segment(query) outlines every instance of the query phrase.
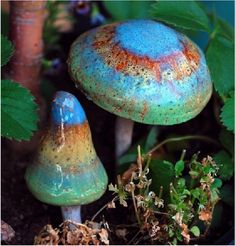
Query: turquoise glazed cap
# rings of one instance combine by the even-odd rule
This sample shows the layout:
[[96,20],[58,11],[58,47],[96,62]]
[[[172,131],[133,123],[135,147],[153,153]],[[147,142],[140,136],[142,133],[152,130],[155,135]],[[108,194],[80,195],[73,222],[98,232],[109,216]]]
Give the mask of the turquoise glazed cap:
[[71,48],[68,61],[70,74],[76,85],[80,89],[99,106],[116,115],[139,122],[148,124],[171,125],[183,122],[193,118],[200,113],[210,99],[212,92],[212,85],[210,76],[204,55],[198,46],[184,35],[159,22],[148,20],[132,20],[124,22],[115,23],[102,26],[91,30],[83,34],[76,39]]
[[36,198],[45,203],[61,206],[67,206],[88,204],[100,198],[106,189],[108,181],[106,172],[100,160],[97,155],[93,145],[89,125],[86,116],[82,107],[78,100],[71,94],[67,92],[61,91],[56,93],[55,97],[52,103],[51,118],[50,126],[45,132],[41,140],[36,159],[32,165],[27,168],[25,178],[29,189]]

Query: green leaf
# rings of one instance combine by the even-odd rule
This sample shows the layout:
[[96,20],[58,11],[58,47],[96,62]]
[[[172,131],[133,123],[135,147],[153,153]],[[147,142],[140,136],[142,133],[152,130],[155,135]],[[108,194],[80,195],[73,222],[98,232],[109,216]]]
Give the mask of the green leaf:
[[219,151],[213,158],[219,168],[218,174],[219,173],[221,179],[224,180],[229,180],[233,175],[234,169],[234,165],[230,157],[226,152],[222,150],[223,151]]
[[15,138],[13,139],[20,140],[29,140],[33,133],[37,128],[38,115],[36,111],[37,111],[37,106],[31,93],[27,89],[23,87],[19,84],[9,80],[2,80],[1,83],[1,124],[2,128],[1,135],[10,139]]
[[226,126],[228,130],[230,130],[234,132],[234,93],[233,93],[231,98],[228,98],[225,102],[224,106],[223,106],[221,111],[222,111],[220,116],[221,118],[222,123]]
[[201,192],[200,188],[196,188],[192,190],[191,189],[191,193],[194,198],[199,200]]
[[227,39],[218,35],[215,35],[215,36],[210,42],[206,52],[206,57],[207,61],[211,74],[215,89],[219,94],[220,96],[224,96],[234,89],[234,50],[233,43]]
[[196,171],[190,170],[192,171],[189,171],[190,176],[194,179],[198,177],[199,175],[200,174]]
[[219,139],[222,144],[227,151],[233,156],[234,152],[234,134],[232,132],[225,130],[227,129],[222,129],[219,136]]
[[199,30],[203,31],[210,32],[209,21],[209,20],[206,14],[199,6],[195,1],[158,1],[158,2],[152,5],[152,9],[151,12],[154,18],[158,20],[177,27],[194,30]]
[[158,128],[155,126],[153,126],[149,132],[147,137],[146,140],[144,150],[145,148],[145,152],[149,151],[156,143],[158,132]]
[[217,15],[217,24],[218,32],[223,36],[232,41],[234,40],[234,28],[228,23],[221,18],[220,19]]
[[218,178],[215,178],[214,182],[211,184],[211,188],[214,189],[221,188],[222,184],[222,180]]
[[122,165],[126,163],[130,163],[136,161],[137,157],[137,153],[132,153],[134,154],[129,153],[131,154],[126,154],[119,158],[119,161],[118,161],[120,165]]
[[200,235],[200,231],[198,227],[197,226],[193,226],[190,230],[193,234],[194,236],[199,237]]
[[175,167],[175,173],[176,177],[178,177],[182,175],[182,171],[184,170],[184,161],[182,160],[180,160],[176,162]]
[[218,192],[219,194],[218,189],[212,189],[211,192],[211,199],[210,200],[212,204],[216,204],[220,199],[218,194]]
[[150,175],[152,179],[152,187],[153,191],[157,194],[159,194],[160,188],[162,185],[163,189],[163,196],[167,196],[169,193],[169,186],[172,181],[173,181],[174,173],[174,165],[171,163],[167,161],[161,160],[152,160],[150,163]]
[[120,21],[130,19],[137,19],[150,18],[149,10],[150,6],[152,3],[152,1],[103,1],[105,7],[112,16],[114,21]]
[[10,59],[13,53],[13,46],[11,42],[5,37],[2,34],[1,37],[1,66],[4,66]]

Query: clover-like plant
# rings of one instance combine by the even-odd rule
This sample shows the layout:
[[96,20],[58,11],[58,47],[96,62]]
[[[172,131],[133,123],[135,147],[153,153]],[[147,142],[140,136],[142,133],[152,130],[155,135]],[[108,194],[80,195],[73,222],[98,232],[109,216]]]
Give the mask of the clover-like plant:
[[117,185],[109,184],[109,190],[114,192],[115,196],[113,200],[108,204],[108,208],[115,208],[118,200],[121,205],[125,207],[129,207],[133,206],[137,223],[135,229],[135,234],[128,243],[137,244],[148,240],[152,243],[175,244],[184,242],[188,243],[205,236],[208,232],[212,219],[213,212],[215,205],[219,200],[219,189],[223,182],[217,177],[218,167],[209,155],[199,162],[199,154],[195,154],[190,160],[184,160],[185,155],[185,151],[183,151],[180,159],[175,164],[165,161],[170,169],[174,171],[171,181],[168,185],[162,186],[157,190],[149,172],[150,168],[154,168],[155,160],[151,159],[151,156],[146,157],[141,155],[140,145],[138,148],[138,155],[136,164],[134,164],[125,172],[117,178]]

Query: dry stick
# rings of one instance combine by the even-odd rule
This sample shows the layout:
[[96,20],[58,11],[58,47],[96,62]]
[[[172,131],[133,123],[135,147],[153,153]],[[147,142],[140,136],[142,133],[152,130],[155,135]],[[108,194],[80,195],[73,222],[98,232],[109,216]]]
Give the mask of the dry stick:
[[186,135],[188,136],[179,137],[169,138],[163,141],[157,145],[146,154],[146,158],[147,157],[158,149],[165,144],[169,142],[174,142],[188,140],[199,140],[203,141],[210,142],[216,145],[219,145],[218,142],[209,137],[200,135]]
[[43,43],[42,38],[43,26],[45,15],[45,7],[46,1],[41,0],[39,1],[10,1],[10,38],[14,46],[15,51],[9,65],[9,72],[10,78],[19,83],[30,90],[36,98],[38,103],[40,103],[41,99],[39,87],[39,78],[41,66],[42,53],[43,49]]
[[127,244],[127,245],[131,245],[132,242],[138,237],[141,232],[140,229],[134,236]]
[[[95,221],[94,220],[99,214],[100,213],[107,207],[110,202],[107,203],[102,207],[98,210],[92,218],[91,221]],[[114,202],[115,201],[118,199],[118,196],[115,196],[112,201]]]

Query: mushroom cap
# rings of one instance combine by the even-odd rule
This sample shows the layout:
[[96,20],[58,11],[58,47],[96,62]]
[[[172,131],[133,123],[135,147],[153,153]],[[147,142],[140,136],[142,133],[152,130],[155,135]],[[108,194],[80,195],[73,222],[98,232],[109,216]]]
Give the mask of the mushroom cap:
[[98,105],[112,113],[139,122],[149,124],[171,125],[184,122],[196,116],[202,110],[209,100],[212,92],[212,85],[210,75],[206,63],[204,55],[197,45],[184,35],[159,22],[148,20],[131,20],[125,22],[115,23],[102,26],[91,30],[83,34],[77,38],[71,47],[68,61],[70,74],[76,85],[79,88]]
[[60,91],[56,95],[52,103],[51,120],[50,126],[45,132],[41,140],[37,156],[33,164],[27,168],[25,177],[28,187],[35,197],[41,201],[50,204],[62,206],[83,205],[94,201],[101,197],[106,189],[108,180],[106,172],[102,164],[95,151],[92,141],[89,125],[82,107],[76,98],[68,92]]

